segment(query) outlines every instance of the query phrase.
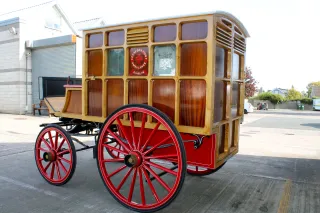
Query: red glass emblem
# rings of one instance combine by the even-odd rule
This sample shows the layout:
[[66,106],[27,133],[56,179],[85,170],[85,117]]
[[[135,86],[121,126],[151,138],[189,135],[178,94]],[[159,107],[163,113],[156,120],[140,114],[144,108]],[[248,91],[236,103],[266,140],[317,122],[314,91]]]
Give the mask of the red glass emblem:
[[148,48],[144,47],[145,48],[132,48],[130,51],[130,69],[129,74],[131,75],[146,76],[148,73]]

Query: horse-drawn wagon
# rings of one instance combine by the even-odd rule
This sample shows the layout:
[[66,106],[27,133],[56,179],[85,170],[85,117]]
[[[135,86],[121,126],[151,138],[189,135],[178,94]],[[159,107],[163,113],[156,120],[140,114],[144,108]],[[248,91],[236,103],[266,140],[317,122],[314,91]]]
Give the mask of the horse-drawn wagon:
[[[51,113],[61,120],[57,123],[40,125],[44,127],[36,140],[35,151],[36,164],[42,176],[50,183],[56,185],[63,185],[71,179],[76,167],[76,152],[92,148],[99,172],[106,187],[116,200],[128,208],[143,212],[156,211],[170,204],[178,194],[183,184],[186,173],[199,176],[212,174],[224,165],[227,160],[238,152],[239,142],[239,125],[244,109],[244,73],[247,31],[238,19],[228,13],[222,12],[210,13],[116,25],[84,30],[83,39],[83,68],[82,85],[65,85],[65,97],[51,97],[44,98]],[[72,136],[84,132],[95,137],[95,144],[90,147]],[[74,142],[82,144],[83,148],[75,149]]]

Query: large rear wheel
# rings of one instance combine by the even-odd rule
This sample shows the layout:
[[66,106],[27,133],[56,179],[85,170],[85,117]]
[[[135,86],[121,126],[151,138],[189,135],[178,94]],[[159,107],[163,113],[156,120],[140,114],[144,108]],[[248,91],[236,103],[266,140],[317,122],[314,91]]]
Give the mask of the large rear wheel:
[[[106,187],[115,199],[127,208],[141,212],[151,212],[160,210],[170,204],[176,197],[181,189],[184,181],[186,170],[186,159],[185,152],[181,136],[172,122],[167,116],[158,110],[147,105],[136,105],[127,105],[118,109],[109,116],[102,127],[97,146],[97,162],[100,175]],[[110,138],[116,139],[123,149],[111,145]],[[106,148],[122,154],[110,156]],[[112,131],[112,124],[117,124],[119,131],[117,132]],[[169,159],[173,159],[177,163],[174,167]],[[126,117],[129,119],[121,119]]]

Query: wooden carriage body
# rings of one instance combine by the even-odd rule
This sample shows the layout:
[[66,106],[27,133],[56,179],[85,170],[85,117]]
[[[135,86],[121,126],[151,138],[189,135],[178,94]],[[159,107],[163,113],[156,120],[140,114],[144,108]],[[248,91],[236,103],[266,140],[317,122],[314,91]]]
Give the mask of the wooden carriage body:
[[[84,30],[83,41],[83,70],[82,85],[66,85],[65,98],[45,98],[52,113],[58,117],[79,119],[87,121],[103,123],[110,114],[119,107],[129,104],[146,104],[154,107],[165,113],[175,125],[185,141],[198,139],[202,141],[201,148],[195,149],[193,143],[185,143],[188,165],[202,166],[213,169],[218,167],[230,157],[238,152],[238,145],[240,120],[243,115],[244,93],[244,76],[246,41],[248,33],[240,21],[230,14],[223,12],[210,13],[116,25]],[[149,118],[145,128],[152,128],[156,125]],[[125,117],[121,120],[124,125],[130,126],[129,119]],[[139,118],[135,118],[137,125],[139,127]]]

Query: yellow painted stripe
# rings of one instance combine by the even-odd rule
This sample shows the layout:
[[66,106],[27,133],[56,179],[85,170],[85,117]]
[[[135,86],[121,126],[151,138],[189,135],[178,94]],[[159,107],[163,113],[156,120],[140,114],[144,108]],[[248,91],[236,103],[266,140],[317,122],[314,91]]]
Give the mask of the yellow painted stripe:
[[289,208],[290,197],[291,195],[292,181],[288,179],[285,184],[284,189],[280,202],[278,210],[278,213],[287,213]]

